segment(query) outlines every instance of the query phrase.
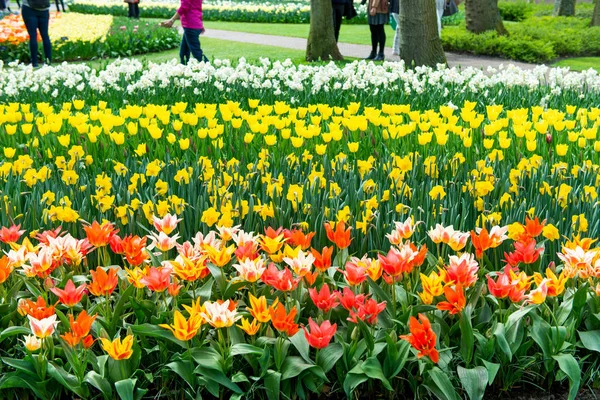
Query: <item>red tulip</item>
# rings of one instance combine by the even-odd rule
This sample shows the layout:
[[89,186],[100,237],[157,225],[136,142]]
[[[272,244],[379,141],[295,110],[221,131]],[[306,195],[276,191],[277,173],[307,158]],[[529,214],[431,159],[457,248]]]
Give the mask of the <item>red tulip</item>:
[[432,329],[429,321],[425,315],[419,314],[420,323],[415,317],[411,317],[409,325],[410,329],[410,335],[401,335],[400,339],[407,341],[418,351],[417,357],[420,358],[424,356],[428,356],[434,364],[439,362],[439,353],[435,347],[436,345],[437,336]]
[[310,332],[304,327],[303,327],[306,338],[310,346],[315,348],[320,349],[324,348],[328,346],[332,338],[335,334],[337,330],[337,324],[332,324],[327,320],[323,322],[320,326],[309,317],[309,322]]
[[327,312],[338,305],[339,303],[335,294],[336,293],[331,293],[329,288],[327,284],[324,284],[319,292],[317,289],[313,288],[308,289],[311,298],[313,302],[317,307],[325,312]]
[[83,284],[78,287],[75,286],[72,280],[69,280],[65,286],[64,290],[56,287],[50,289],[59,299],[62,304],[69,308],[73,307],[80,302],[86,290],[86,286],[87,285]]

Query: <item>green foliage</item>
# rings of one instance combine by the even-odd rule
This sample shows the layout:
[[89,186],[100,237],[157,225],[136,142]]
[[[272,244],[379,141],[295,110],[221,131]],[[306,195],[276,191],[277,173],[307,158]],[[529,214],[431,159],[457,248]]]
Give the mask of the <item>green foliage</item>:
[[[104,39],[92,41],[76,41],[62,40],[53,42],[53,62],[88,60],[99,59],[111,57],[130,57],[137,54],[144,54],[172,49],[179,46],[180,39],[176,30],[160,28],[155,21],[134,21],[125,17],[116,17],[110,30]],[[17,45],[6,45],[4,50],[0,52],[0,60],[8,62],[18,60],[22,62],[30,62],[30,57],[28,41]],[[138,25],[138,29],[133,28]]]
[[510,21],[519,22],[525,20],[533,14],[534,9],[534,5],[523,0],[517,0],[519,1],[503,2],[499,2],[498,5],[501,16],[504,21]]

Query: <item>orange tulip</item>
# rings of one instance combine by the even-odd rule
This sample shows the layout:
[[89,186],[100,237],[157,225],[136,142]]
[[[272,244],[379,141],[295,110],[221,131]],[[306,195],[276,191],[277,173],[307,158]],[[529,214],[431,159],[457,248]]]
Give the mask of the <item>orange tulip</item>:
[[118,230],[115,230],[113,224],[109,222],[105,222],[100,225],[96,220],[90,225],[85,225],[83,228],[86,234],[87,238],[91,245],[98,247],[103,247],[109,244],[112,237],[118,233]]
[[74,347],[89,334],[91,327],[97,316],[98,315],[90,316],[87,313],[84,309],[78,316],[76,320],[74,318],[70,313],[69,318],[71,331],[61,336],[71,347]]
[[265,323],[271,321],[271,313],[275,307],[279,303],[277,297],[273,302],[270,307],[267,305],[267,301],[265,295],[257,298],[251,294],[249,296],[250,307],[246,308],[250,313],[258,322]]
[[342,220],[335,225],[335,231],[332,230],[330,223],[325,223],[324,225],[328,239],[335,244],[340,250],[349,247],[352,241],[350,237],[352,227],[345,229],[346,225]]
[[116,287],[118,283],[117,270],[116,268],[109,268],[108,273],[103,269],[99,267],[94,271],[89,271],[92,276],[92,282],[88,285],[89,292],[96,296],[102,296],[109,295],[113,292]]
[[546,220],[543,220],[540,224],[538,217],[536,217],[532,220],[528,217],[526,217],[526,222],[524,228],[525,228],[525,232],[528,236],[530,238],[534,238],[540,235],[541,234],[546,223]]
[[473,231],[470,232],[471,236],[472,243],[476,250],[476,254],[477,258],[481,258],[483,256],[483,252],[488,249],[497,247],[507,238],[506,233],[508,231],[508,227],[503,227],[495,226],[489,231],[485,228],[481,229],[477,227],[477,232]]
[[18,304],[18,312],[23,316],[28,315],[33,317],[39,320],[50,317],[50,316],[55,314],[55,307],[47,305],[43,297],[39,296],[35,302],[27,299],[21,299]]
[[332,262],[332,255],[334,249],[332,245],[331,247],[324,247],[321,253],[312,247],[311,252],[313,256],[314,256],[315,260],[313,264],[316,269],[322,272],[324,272],[331,266]]
[[284,236],[287,240],[287,242],[290,246],[295,247],[300,246],[304,251],[310,247],[312,239],[316,233],[314,232],[310,232],[306,234],[301,230],[298,229],[288,230],[287,229],[283,231]]
[[295,305],[287,315],[286,310],[282,303],[278,303],[276,310],[270,310],[272,325],[281,333],[286,333],[288,337],[294,336],[298,332],[299,328],[298,324],[295,323],[295,319],[297,312],[296,306]]
[[143,284],[147,287],[152,291],[157,292],[162,292],[167,289],[170,283],[170,278],[172,269],[167,267],[149,267],[151,268],[146,268],[144,276],[138,281]]
[[466,305],[466,301],[462,286],[460,283],[457,283],[454,290],[449,286],[444,287],[444,292],[445,296],[448,301],[439,302],[436,307],[440,310],[447,310],[451,314],[456,314],[462,311]]
[[251,336],[255,335],[258,331],[260,327],[261,324],[255,319],[254,319],[251,324],[246,318],[242,318],[241,321],[241,325],[237,325],[237,326],[250,336]]
[[120,246],[125,256],[127,262],[132,266],[138,266],[142,264],[149,256],[146,250],[146,245],[147,237],[140,238],[139,236],[132,236],[130,235],[122,239]]
[[433,330],[432,330],[430,322],[426,316],[422,314],[419,314],[419,318],[420,322],[414,317],[411,316],[409,324],[410,334],[408,335],[401,335],[400,339],[407,341],[418,351],[417,357],[420,358],[424,356],[428,356],[434,364],[439,362],[439,354],[436,348],[436,344],[437,336]]
[[4,283],[8,278],[12,272],[13,269],[12,264],[7,256],[2,256],[0,259],[0,284]]
[[20,229],[19,231],[20,225],[13,225],[9,228],[3,227],[0,230],[0,242],[7,243],[14,243],[18,241],[21,236],[25,231]]
[[109,356],[115,360],[120,360],[129,359],[133,353],[132,347],[133,345],[134,339],[133,335],[127,335],[121,342],[121,338],[117,338],[112,341],[108,339],[104,338],[100,338],[101,343],[104,350]]

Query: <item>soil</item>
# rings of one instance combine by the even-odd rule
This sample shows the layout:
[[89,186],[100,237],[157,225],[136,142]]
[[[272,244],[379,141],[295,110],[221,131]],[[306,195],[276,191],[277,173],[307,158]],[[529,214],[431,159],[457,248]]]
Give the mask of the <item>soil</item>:
[[[542,392],[538,390],[515,391],[508,393],[496,394],[492,394],[484,396],[484,400],[568,400],[568,387],[560,388],[553,389],[552,392]],[[583,389],[578,394],[576,398],[578,400],[600,400],[600,390],[596,389],[593,390],[589,389]]]

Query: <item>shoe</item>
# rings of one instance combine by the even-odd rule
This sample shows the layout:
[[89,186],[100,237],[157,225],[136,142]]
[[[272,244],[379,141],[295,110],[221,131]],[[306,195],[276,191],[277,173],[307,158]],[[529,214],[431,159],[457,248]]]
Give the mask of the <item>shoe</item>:
[[385,57],[383,53],[379,53],[373,60],[374,61],[384,61],[385,59]]
[[374,60],[376,57],[376,53],[373,51],[372,51],[369,56],[364,59],[367,60]]

